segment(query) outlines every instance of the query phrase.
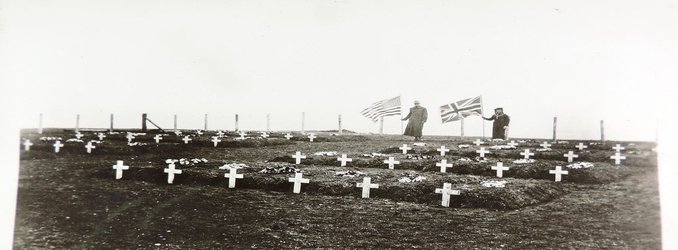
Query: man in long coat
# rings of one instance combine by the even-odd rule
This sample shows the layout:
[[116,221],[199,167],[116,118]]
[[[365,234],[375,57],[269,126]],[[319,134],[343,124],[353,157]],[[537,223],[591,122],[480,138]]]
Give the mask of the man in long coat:
[[483,116],[482,118],[486,120],[494,120],[493,125],[492,139],[506,139],[506,131],[508,127],[510,121],[510,117],[507,115],[503,113],[503,108],[496,108],[495,113],[492,117],[486,118]]
[[423,125],[427,120],[428,116],[427,109],[421,106],[419,101],[415,101],[414,104],[415,106],[411,108],[409,114],[401,120],[409,120],[405,130],[404,135],[410,136],[414,136],[415,141],[421,141]]

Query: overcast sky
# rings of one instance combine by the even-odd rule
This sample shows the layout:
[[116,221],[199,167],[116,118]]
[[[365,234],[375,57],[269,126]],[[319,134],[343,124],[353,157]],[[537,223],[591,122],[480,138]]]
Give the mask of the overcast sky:
[[[486,1],[139,1],[8,1],[0,8],[0,82],[10,88],[3,92],[2,103],[18,111],[13,119],[23,127],[37,127],[39,113],[45,113],[45,127],[74,127],[76,113],[81,114],[81,127],[107,127],[109,114],[116,113],[116,127],[140,127],[140,113],[146,112],[153,121],[166,128],[172,128],[172,114],[178,114],[180,128],[201,128],[204,114],[210,114],[209,128],[234,129],[234,114],[240,114],[242,129],[265,129],[265,115],[271,113],[272,130],[300,130],[302,112],[306,112],[306,129],[336,129],[337,115],[343,114],[344,128],[360,132],[378,132],[378,125],[360,115],[360,111],[375,101],[401,95],[405,112],[417,98],[429,112],[429,120],[424,129],[424,134],[459,135],[459,123],[441,124],[439,106],[482,94],[486,113],[501,105],[511,117],[511,136],[550,138],[553,117],[558,116],[558,137],[577,139],[599,139],[599,120],[605,120],[607,138],[621,140],[654,140],[658,116],[658,96],[675,91],[670,87],[678,77],[678,3],[673,1]],[[466,135],[482,135],[482,121],[477,116],[466,121]],[[385,133],[401,133],[399,117],[386,118]],[[486,134],[491,136],[491,122],[486,122]]]

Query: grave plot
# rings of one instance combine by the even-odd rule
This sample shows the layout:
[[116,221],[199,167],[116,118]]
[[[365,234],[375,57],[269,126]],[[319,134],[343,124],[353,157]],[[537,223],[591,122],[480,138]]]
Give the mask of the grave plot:
[[[503,172],[503,176],[524,179],[533,179],[554,180],[554,176],[549,174],[549,170],[553,170],[557,165],[572,171],[562,179],[565,182],[592,184],[599,183],[607,183],[616,181],[640,170],[640,169],[624,166],[616,166],[611,163],[603,162],[594,162],[592,167],[588,165],[584,167],[576,166],[566,167],[580,162],[567,163],[562,161],[544,160],[538,160],[528,163],[514,163],[515,159],[500,158],[502,159],[488,158],[480,161],[476,158],[430,155],[403,155],[391,154],[370,158],[354,158],[346,165],[351,169],[387,169],[389,157],[393,157],[398,163],[393,165],[395,170],[414,170],[426,172],[440,172],[440,164],[442,159],[446,159],[448,164],[453,165],[446,168],[446,172],[463,175],[496,176],[496,171],[490,168],[496,166],[498,162],[502,162],[510,170]],[[305,166],[319,166],[332,167],[341,166],[337,156],[308,155],[299,163]],[[269,162],[297,163],[291,155],[272,158]]]
[[[235,180],[235,188],[272,190],[293,195],[294,184],[289,181],[297,173],[303,173],[302,178],[310,180],[307,184],[301,183],[300,194],[362,197],[363,191],[356,185],[363,182],[363,177],[371,177],[371,183],[380,185],[370,190],[370,199],[384,198],[395,201],[403,201],[435,205],[441,205],[441,194],[435,193],[436,188],[442,188],[444,183],[451,183],[454,189],[460,190],[460,194],[450,196],[450,207],[504,209],[514,209],[550,201],[567,193],[572,188],[566,184],[543,180],[532,180],[508,178],[503,179],[479,176],[432,173],[423,173],[415,171],[397,170],[366,169],[352,172],[340,167],[331,168],[280,163],[265,163],[255,166],[238,169],[236,174],[242,174],[244,178]],[[192,167],[175,166],[183,172],[174,176],[172,185],[207,185],[228,187],[230,183],[227,177],[229,170],[204,165]],[[152,166],[135,166],[129,163],[129,170],[126,170],[120,181],[143,181],[167,186],[168,174],[162,171],[168,167],[162,165]],[[101,168],[93,174],[98,178],[114,180],[115,170],[111,168]]]

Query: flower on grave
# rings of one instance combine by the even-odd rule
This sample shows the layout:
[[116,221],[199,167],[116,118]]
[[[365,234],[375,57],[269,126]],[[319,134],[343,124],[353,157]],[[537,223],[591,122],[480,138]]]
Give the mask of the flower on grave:
[[514,160],[513,163],[520,164],[533,163],[537,161],[534,159],[520,159],[518,160]]
[[408,154],[406,157],[406,159],[417,160],[429,159],[433,159],[434,157],[430,155],[422,155],[412,154],[414,155]]
[[218,168],[220,169],[241,169],[249,167],[245,164],[239,163],[231,163],[229,164],[225,164],[222,166]]
[[278,165],[279,166],[275,166],[267,167],[259,171],[261,173],[275,174],[284,173],[295,173],[300,172],[300,170],[294,167],[290,166]]
[[40,137],[40,141],[62,141],[62,138],[60,137]]
[[335,173],[335,176],[345,177],[349,177],[350,178],[363,176],[365,175],[363,172],[359,171],[350,170],[348,171],[340,171]]
[[535,150],[539,152],[552,151],[552,149],[550,148],[539,148]]
[[132,142],[131,143],[127,143],[128,146],[141,146],[148,145],[148,143]]
[[314,153],[314,155],[321,156],[336,156],[338,155],[336,151],[322,151]]
[[370,154],[364,154],[361,156],[366,157],[374,158],[385,157],[386,155],[387,154],[377,153],[372,153]]
[[408,174],[410,173],[406,174],[397,180],[402,183],[421,182],[427,179],[426,178],[426,177],[414,174]]
[[166,159],[165,163],[166,162],[168,164],[177,162],[179,160],[173,159]]
[[480,184],[481,186],[488,187],[497,187],[504,188],[507,182],[506,180],[487,180],[485,181],[481,181]]
[[67,142],[85,142],[81,139],[77,139],[73,138],[74,139],[69,139],[65,141]]
[[558,144],[569,144],[569,141],[557,141]]
[[92,143],[100,144],[101,142],[102,141],[96,140],[91,140]]
[[108,132],[108,134],[120,134],[120,132]]
[[179,164],[182,165],[192,166],[198,164],[207,163],[207,160],[203,158],[196,158],[190,159],[182,158],[180,159],[179,160]]
[[498,150],[509,149],[513,149],[517,148],[515,146],[505,145],[493,145],[495,146],[491,146],[490,149]]
[[577,162],[570,164],[566,166],[567,168],[574,169],[589,168],[593,168],[594,166],[594,164],[590,162]]
[[413,146],[418,146],[422,147],[426,146],[426,143],[421,142],[420,142],[413,143]]
[[468,144],[461,144],[456,146],[459,148],[468,148],[471,146]]
[[517,142],[521,143],[525,143],[527,141],[523,140],[520,140]]

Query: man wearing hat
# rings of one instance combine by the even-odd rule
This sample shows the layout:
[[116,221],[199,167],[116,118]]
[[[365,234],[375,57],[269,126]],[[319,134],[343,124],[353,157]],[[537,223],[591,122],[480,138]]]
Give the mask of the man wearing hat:
[[427,120],[427,109],[421,106],[418,100],[414,102],[414,107],[410,108],[409,114],[401,120],[409,120],[405,130],[404,135],[410,136],[414,136],[414,141],[421,141],[423,125]]
[[492,139],[506,139],[506,131],[508,127],[510,120],[509,116],[503,113],[503,108],[496,108],[494,109],[495,113],[492,117],[488,118],[482,117],[483,119],[488,120],[494,120],[493,124],[493,128]]

